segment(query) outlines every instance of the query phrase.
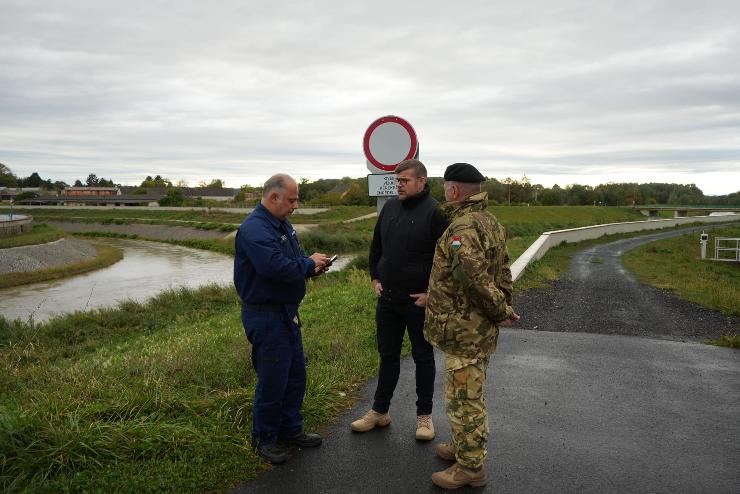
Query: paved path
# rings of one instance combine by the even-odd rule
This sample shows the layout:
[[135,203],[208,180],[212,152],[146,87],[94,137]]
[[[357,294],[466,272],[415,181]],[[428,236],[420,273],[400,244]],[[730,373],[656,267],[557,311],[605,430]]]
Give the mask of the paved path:
[[[740,334],[740,318],[724,316],[716,311],[703,308],[675,297],[667,290],[663,290],[640,284],[621,264],[620,256],[626,251],[649,242],[710,228],[703,227],[666,231],[589,247],[574,255],[569,273],[547,290],[531,290],[516,297],[515,304],[517,311],[524,316],[519,328],[557,331],[631,335],[686,341],[702,342],[706,338],[716,339],[723,333],[735,332]],[[696,248],[698,252],[699,244],[697,232]]]
[[[524,317],[522,327],[537,327],[537,331],[519,328],[505,329],[490,367],[486,391],[492,435],[487,463],[489,483],[485,488],[460,490],[466,492],[528,493],[533,492],[661,492],[738,492],[740,455],[740,351],[672,340],[691,340],[704,334],[692,328],[707,318],[737,327],[737,319],[721,318],[711,311],[681,312],[670,295],[635,283],[617,261],[617,253],[648,238],[642,237],[599,246],[575,257],[568,287],[534,292],[516,305]],[[433,444],[414,441],[414,403],[413,362],[407,359],[402,366],[402,376],[390,411],[394,421],[389,427],[360,435],[349,431],[349,423],[369,409],[376,381],[367,383],[356,406],[325,431],[325,444],[317,450],[294,451],[291,460],[234,489],[239,493],[261,492],[384,493],[442,492],[429,479],[431,473],[449,465],[434,456]],[[434,416],[439,441],[450,439],[443,408],[442,383],[437,381]],[[438,352],[438,369],[443,366]],[[592,262],[596,255],[604,262]]]

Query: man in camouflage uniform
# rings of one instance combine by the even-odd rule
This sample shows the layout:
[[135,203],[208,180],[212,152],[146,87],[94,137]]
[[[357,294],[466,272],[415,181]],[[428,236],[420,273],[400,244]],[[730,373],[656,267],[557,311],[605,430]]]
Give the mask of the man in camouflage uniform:
[[457,460],[452,467],[432,474],[432,482],[441,487],[451,489],[466,485],[481,486],[487,482],[484,466],[489,429],[484,397],[486,370],[491,354],[495,351],[500,326],[508,325],[520,318],[512,309],[512,284],[504,227],[486,209],[488,201],[487,193],[480,191],[480,183],[486,179],[473,165],[457,162],[446,169],[444,176],[445,203],[441,207],[450,224],[437,243],[429,285],[429,293],[426,308],[425,338],[445,353],[445,401],[453,439],[452,443],[436,445],[437,455],[446,460]]

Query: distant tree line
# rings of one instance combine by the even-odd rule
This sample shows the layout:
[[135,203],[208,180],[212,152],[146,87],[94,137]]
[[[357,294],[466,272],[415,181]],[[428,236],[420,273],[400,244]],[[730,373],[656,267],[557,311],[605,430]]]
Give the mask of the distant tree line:
[[[547,188],[539,184],[534,184],[525,176],[518,180],[507,177],[502,180],[490,177],[482,186],[493,204],[532,205],[590,205],[621,206],[662,204],[667,205],[717,205],[740,206],[740,191],[720,196],[707,196],[694,184],[652,183],[610,183],[593,186],[574,184],[561,187],[557,184]],[[368,186],[366,177],[356,178],[344,177],[340,179],[322,179],[311,181],[303,177],[299,181],[299,198],[302,203],[312,205],[374,205],[377,199],[368,196]],[[47,191],[60,191],[69,185],[61,181],[43,180],[36,171],[28,177],[16,177],[7,166],[0,163],[0,187],[38,187]],[[169,179],[160,175],[146,176],[135,193],[146,194],[149,188],[166,188],[164,205],[181,205],[187,201],[181,189],[188,184],[181,180],[175,184]],[[241,204],[252,204],[258,201],[261,187],[244,185],[238,191],[234,202]],[[84,182],[76,180],[74,186],[116,187],[120,185],[91,173]],[[444,200],[443,181],[442,177],[429,177],[430,193],[440,201]],[[209,182],[200,181],[197,187],[210,188],[222,188],[226,182],[217,178]]]
[[[493,204],[532,205],[589,205],[622,206],[662,204],[667,205],[740,205],[740,191],[725,196],[707,196],[694,184],[643,183],[607,183],[594,187],[586,185],[574,184],[562,187],[556,184],[549,188],[538,184],[533,184],[526,176],[519,180],[508,178],[501,180],[490,178],[482,184],[482,189],[488,193],[489,199]],[[339,179],[320,179],[310,183],[307,179],[300,179],[299,190],[300,201],[304,203],[334,205],[340,204],[375,205],[375,198],[368,197],[367,178],[345,178]],[[443,179],[439,177],[429,177],[430,193],[439,201],[444,201]]]

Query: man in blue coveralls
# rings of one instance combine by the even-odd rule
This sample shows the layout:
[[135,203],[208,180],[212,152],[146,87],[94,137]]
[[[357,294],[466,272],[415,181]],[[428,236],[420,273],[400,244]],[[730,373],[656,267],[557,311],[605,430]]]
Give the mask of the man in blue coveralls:
[[306,292],[306,278],[323,273],[328,267],[329,259],[325,254],[315,253],[309,257],[303,253],[294,228],[286,219],[298,206],[298,186],[294,179],[284,174],[276,174],[264,183],[262,201],[240,226],[235,241],[234,283],[242,302],[242,321],[248,339],[252,346],[252,362],[257,375],[253,412],[252,443],[256,453],[273,464],[282,464],[288,459],[283,445],[293,445],[301,447],[318,447],[323,440],[319,435],[304,432],[301,409],[306,387],[306,370],[298,308]]

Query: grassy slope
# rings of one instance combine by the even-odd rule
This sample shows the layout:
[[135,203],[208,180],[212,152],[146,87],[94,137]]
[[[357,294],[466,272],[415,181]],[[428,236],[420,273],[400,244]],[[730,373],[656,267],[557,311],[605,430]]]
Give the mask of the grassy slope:
[[64,236],[64,232],[50,227],[43,223],[41,224],[34,224],[31,232],[24,233],[17,235],[6,236],[0,237],[0,249],[7,248],[45,243],[51,242],[59,239]]
[[[0,288],[4,288],[43,281],[52,280],[83,273],[108,266],[122,259],[122,252],[114,247],[103,245],[96,245],[97,254],[95,258],[81,261],[73,264],[29,272],[7,273],[0,277]],[[0,248],[14,247],[52,242],[61,238],[65,237],[65,233],[60,230],[52,228],[44,224],[35,224],[31,232],[7,237],[0,237]]]
[[[231,288],[213,288],[165,293],[147,305],[126,302],[121,309],[71,315],[36,327],[0,321],[0,487],[10,491],[118,491],[122,486],[137,492],[222,490],[254,475],[263,466],[248,447],[255,377],[249,361],[249,348],[241,326],[238,303]],[[309,363],[309,377],[304,410],[307,429],[315,429],[327,423],[351,401],[354,389],[377,370],[377,357],[374,347],[374,301],[366,274],[353,270],[313,282],[302,309],[305,347]],[[334,318],[325,318],[329,300]]]
[[[700,260],[700,247],[697,234],[693,233],[678,237],[655,242],[639,247],[624,254],[623,261],[625,265],[641,282],[672,290],[679,297],[732,316],[740,316],[740,267],[737,263],[706,261]],[[707,257],[713,257],[714,244],[713,239],[718,236],[731,237],[735,238],[740,237],[740,227],[731,227],[711,231]]]
[[75,263],[46,269],[27,272],[9,273],[4,274],[0,280],[0,288],[4,288],[57,279],[71,276],[87,272],[109,266],[117,262],[123,258],[123,254],[121,250],[115,247],[107,245],[95,245],[97,253],[96,258],[83,260]]

